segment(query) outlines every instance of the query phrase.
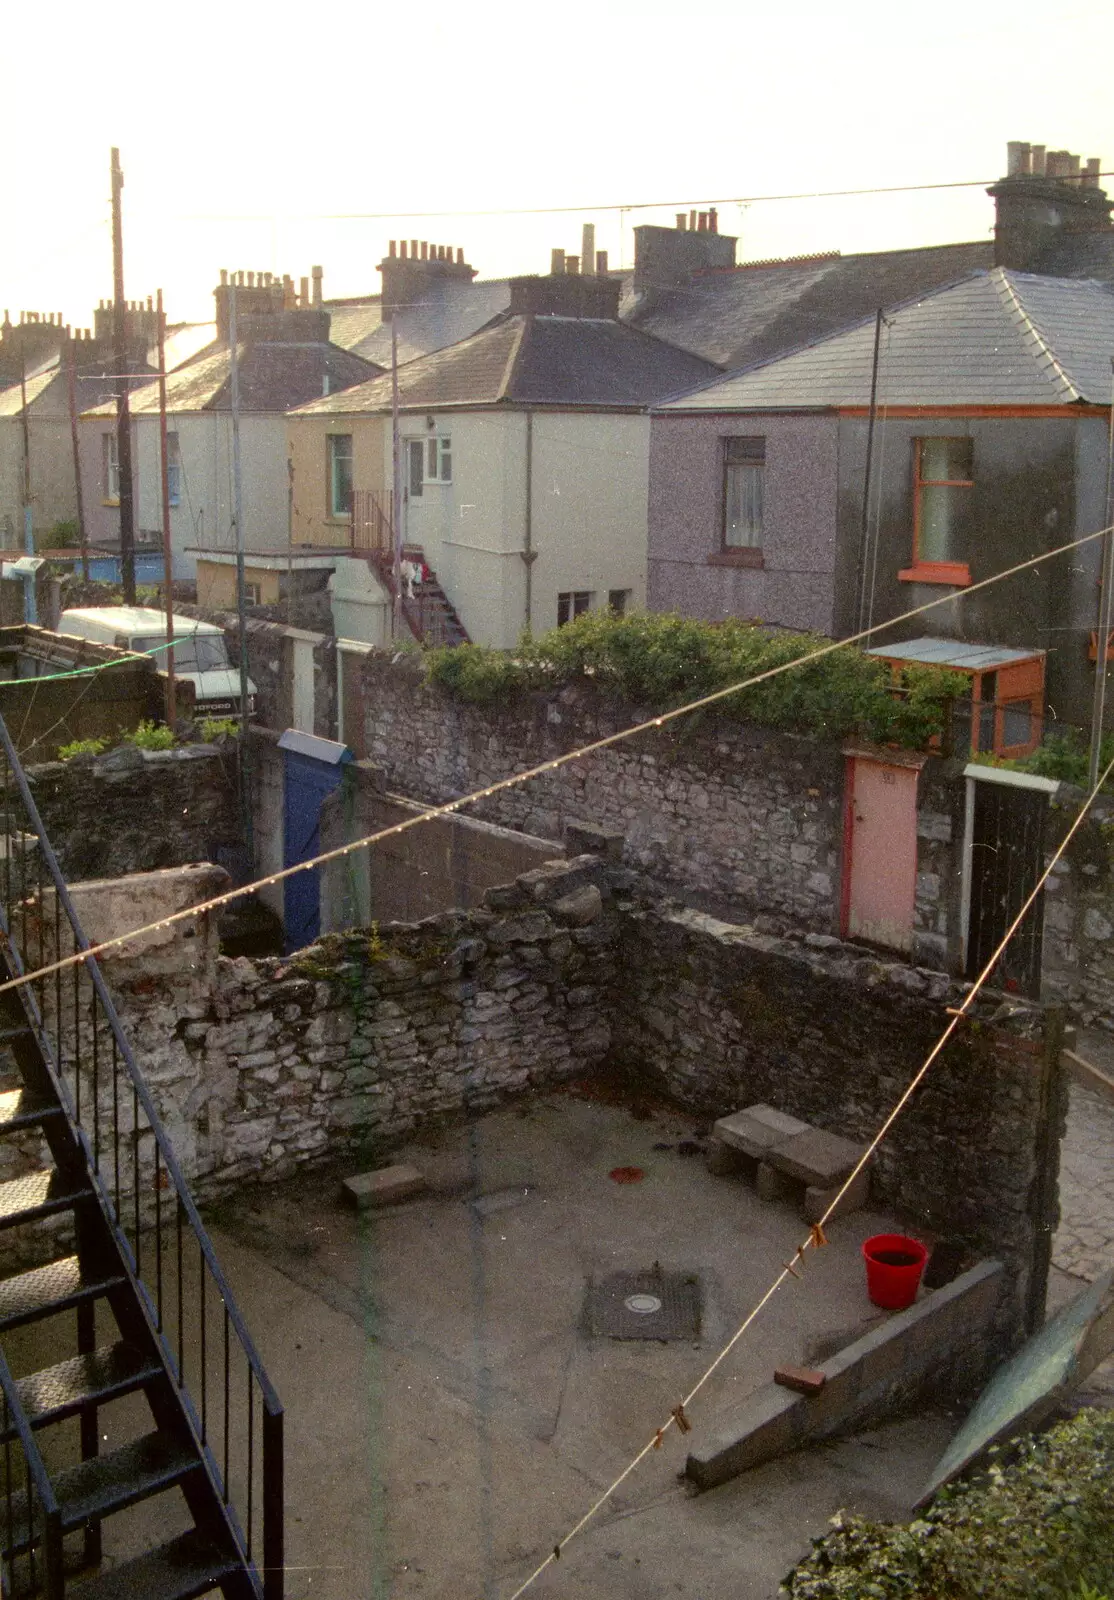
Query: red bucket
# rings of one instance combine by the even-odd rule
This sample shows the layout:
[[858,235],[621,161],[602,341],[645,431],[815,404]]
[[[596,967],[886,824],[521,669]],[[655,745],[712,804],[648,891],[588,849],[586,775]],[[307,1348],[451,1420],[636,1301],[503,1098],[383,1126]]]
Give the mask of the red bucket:
[[866,1266],[868,1295],[872,1303],[885,1310],[901,1310],[910,1306],[915,1299],[928,1257],[927,1247],[913,1238],[894,1234],[882,1234],[870,1238],[863,1243],[862,1250]]

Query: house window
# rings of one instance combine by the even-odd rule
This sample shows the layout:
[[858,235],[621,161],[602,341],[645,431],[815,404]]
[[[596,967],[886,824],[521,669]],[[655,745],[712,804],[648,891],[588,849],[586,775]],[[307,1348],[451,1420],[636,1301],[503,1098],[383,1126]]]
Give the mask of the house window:
[[723,549],[760,549],[762,545],[765,454],[765,439],[761,437],[734,437],[723,440],[724,479]]
[[608,607],[611,612],[620,616],[625,615],[631,592],[629,589],[616,589],[608,591]]
[[927,581],[962,585],[970,582],[969,568],[962,558],[966,517],[969,509],[969,491],[973,485],[973,442],[968,436],[914,439],[914,519],[912,567],[898,574],[907,581]]
[[564,626],[576,617],[587,611],[591,606],[592,595],[590,591],[559,592],[558,598],[557,626]]
[[105,502],[119,504],[120,482],[118,446],[118,436],[113,430],[102,435],[102,478]]
[[181,462],[178,432],[167,432],[167,475],[169,502],[173,506],[180,504],[181,486]]
[[447,436],[430,437],[426,443],[426,465],[425,478],[426,482],[451,482],[452,476],[451,439]]
[[245,604],[253,606],[257,606],[261,604],[261,582],[257,581],[249,581],[245,580],[244,588],[245,592]]
[[353,480],[353,451],[351,435],[334,434],[327,436],[328,516],[335,519],[351,516]]

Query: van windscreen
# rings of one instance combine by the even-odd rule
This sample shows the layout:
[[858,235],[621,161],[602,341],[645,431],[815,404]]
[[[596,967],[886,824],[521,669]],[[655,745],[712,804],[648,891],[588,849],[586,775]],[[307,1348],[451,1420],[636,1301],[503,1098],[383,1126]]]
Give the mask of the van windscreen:
[[[175,669],[180,672],[202,672],[229,668],[225,637],[221,634],[196,634],[176,638],[173,650]],[[165,638],[152,636],[135,638],[132,649],[144,653],[157,652],[153,658],[158,665],[163,665],[168,653],[165,647]]]

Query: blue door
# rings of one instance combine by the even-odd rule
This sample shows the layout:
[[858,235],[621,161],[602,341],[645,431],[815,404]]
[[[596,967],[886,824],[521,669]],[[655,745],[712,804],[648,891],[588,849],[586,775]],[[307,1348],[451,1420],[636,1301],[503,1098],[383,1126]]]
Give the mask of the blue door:
[[[345,745],[287,729],[278,742],[284,753],[284,819],[283,864],[287,868],[320,854],[320,815],[324,800],[340,786],[344,766],[354,758]],[[284,880],[284,950],[287,954],[313,943],[320,935],[320,869],[315,866]]]

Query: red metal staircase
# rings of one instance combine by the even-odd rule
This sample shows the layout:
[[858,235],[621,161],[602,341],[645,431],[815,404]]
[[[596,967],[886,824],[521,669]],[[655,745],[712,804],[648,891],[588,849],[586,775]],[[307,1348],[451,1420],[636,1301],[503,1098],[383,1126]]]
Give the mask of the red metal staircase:
[[[428,648],[470,642],[468,634],[458,614],[433,572],[425,562],[421,547],[408,544],[402,547],[401,560],[422,568],[423,577],[410,585],[402,582],[400,611],[414,638]],[[393,531],[389,505],[385,511],[376,494],[357,490],[353,495],[351,537],[352,552],[366,556],[393,603],[396,593]]]
[[[10,1270],[0,1278],[0,1587],[3,1596],[83,1600],[185,1600],[219,1591],[228,1600],[283,1600],[282,1410],[237,1309],[95,960],[89,960],[0,993],[0,1163],[14,1174],[0,1183],[0,1259]],[[88,947],[6,727],[0,725],[0,984]],[[112,1520],[147,1501],[145,1516]]]

